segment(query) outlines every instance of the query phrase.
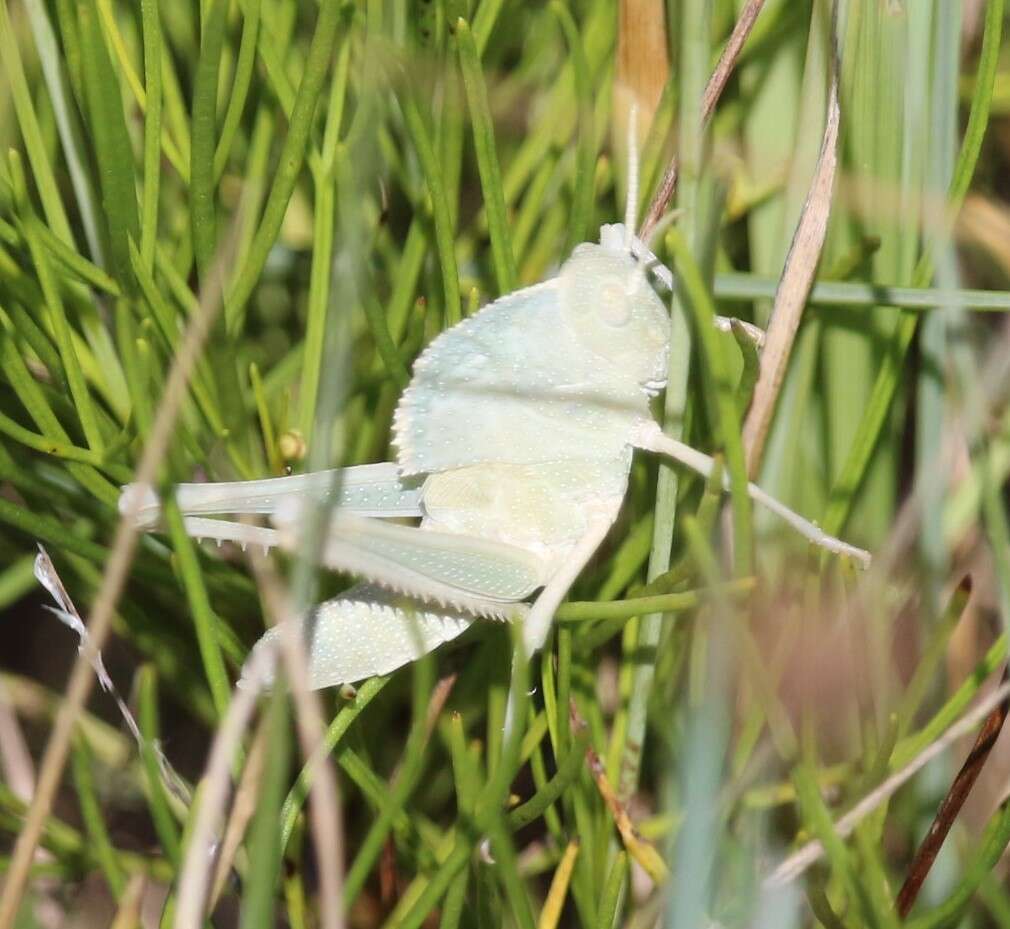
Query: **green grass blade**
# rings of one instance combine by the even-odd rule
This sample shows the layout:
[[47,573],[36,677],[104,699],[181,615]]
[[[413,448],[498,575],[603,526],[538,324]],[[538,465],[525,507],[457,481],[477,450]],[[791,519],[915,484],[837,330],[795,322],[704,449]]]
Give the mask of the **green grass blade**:
[[190,213],[192,241],[197,267],[202,279],[207,274],[217,248],[216,193],[214,158],[216,143],[216,112],[221,58],[229,0],[211,0],[204,20],[193,94],[190,166]]
[[113,895],[118,898],[124,890],[126,879],[110,839],[95,786],[92,770],[92,758],[83,739],[77,739],[71,754],[73,779],[90,849],[100,866]]
[[480,58],[474,37],[467,22],[461,18],[457,21],[455,33],[460,55],[460,62],[472,124],[474,141],[488,221],[488,225],[495,275],[500,296],[515,290],[518,275],[511,245],[502,181],[486,87],[480,63]]
[[[321,751],[332,753],[354,721],[389,681],[389,676],[371,678],[358,687],[353,702],[339,711],[328,728],[322,743]],[[308,795],[313,771],[313,762],[311,759],[301,770],[284,803],[281,816],[281,847],[286,847],[294,830],[300,811]]]
[[256,60],[256,49],[259,33],[261,0],[249,0],[245,6],[242,33],[232,88],[214,155],[213,176],[215,184],[219,181],[224,171],[243,113],[248,96]]
[[[61,142],[90,254],[99,266],[104,265],[104,253],[99,235],[98,212],[92,181],[87,166],[82,132],[70,90],[63,55],[59,49],[45,5],[41,0],[27,0],[24,5],[29,16],[35,41],[58,128]],[[67,238],[60,238],[61,242],[67,243]]]
[[567,255],[577,244],[592,239],[594,231],[590,227],[594,197],[595,165],[596,158],[594,117],[591,79],[582,40],[575,22],[566,6],[558,0],[552,0],[549,7],[560,23],[568,45],[573,68],[575,92],[579,107],[578,128],[578,137],[576,145],[574,186],[572,197],[572,211],[569,223],[569,234],[564,251]]
[[[898,322],[876,380],[865,412],[845,463],[834,485],[822,523],[825,533],[837,535],[843,527],[868,466],[901,378],[905,358],[914,336],[918,316],[903,313]],[[964,198],[974,172],[987,126],[1003,26],[1004,0],[988,0],[978,78],[965,134],[956,163],[948,201],[954,215]],[[933,276],[933,258],[927,253],[922,256],[913,277],[913,284],[923,288]]]
[[282,148],[278,167],[260,223],[238,275],[226,300],[225,317],[229,331],[234,332],[241,328],[246,304],[262,272],[279,231],[292,193],[305,158],[318,98],[329,69],[344,6],[337,0],[322,0],[314,33]]
[[144,133],[140,252],[141,263],[148,274],[153,272],[155,249],[158,230],[158,210],[161,168],[160,162],[161,148],[163,94],[162,86],[161,63],[163,51],[159,0],[141,0],[141,12],[143,36],[145,79],[145,89],[147,104],[144,121]]
[[78,4],[77,13],[82,52],[83,78],[96,161],[99,167],[99,179],[112,269],[121,286],[128,291],[132,290],[133,278],[128,245],[129,238],[139,239],[139,222],[134,174],[134,157],[118,91],[119,81],[108,56],[94,0]]
[[274,913],[276,892],[282,860],[282,845],[278,841],[278,820],[290,763],[292,726],[287,707],[287,697],[283,689],[279,687],[274,690],[269,702],[266,721],[268,746],[256,809],[250,828],[249,841],[249,861],[240,913],[239,929],[268,929],[276,924]]
[[401,100],[405,124],[421,165],[431,199],[437,251],[442,275],[443,290],[447,325],[454,325],[461,320],[459,281],[455,251],[454,228],[441,167],[438,161],[428,128],[425,124],[412,91],[406,87]]
[[171,812],[168,800],[161,779],[161,772],[153,749],[159,742],[159,727],[157,705],[157,688],[156,673],[152,665],[145,665],[140,670],[138,676],[138,722],[143,738],[141,753],[145,776],[145,790],[153,824],[162,848],[169,859],[177,869],[180,864],[180,835],[177,823]]
[[0,52],[18,124],[46,218],[56,235],[69,243],[73,241],[70,228],[54,176],[27,82],[19,49],[13,33],[6,0],[0,0]]
[[182,583],[192,614],[204,670],[219,718],[224,718],[231,698],[231,687],[224,664],[218,637],[218,628],[220,621],[215,615],[210,603],[193,540],[187,534],[178,505],[171,498],[165,501],[163,508],[169,534],[178,559],[178,565]]
[[676,229],[667,233],[667,240],[675,257],[680,282],[686,292],[688,305],[694,317],[695,331],[709,383],[709,395],[714,397],[713,407],[717,414],[718,432],[724,448],[730,482],[734,527],[734,558],[737,577],[743,577],[750,573],[753,559],[752,548],[753,540],[751,503],[748,491],[746,464],[740,433],[740,416],[729,368],[715,325],[715,309],[700,272],[683,236]]

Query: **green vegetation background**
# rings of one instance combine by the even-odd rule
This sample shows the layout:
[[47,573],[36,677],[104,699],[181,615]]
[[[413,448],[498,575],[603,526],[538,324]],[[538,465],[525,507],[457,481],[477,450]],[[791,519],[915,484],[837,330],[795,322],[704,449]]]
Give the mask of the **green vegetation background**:
[[[811,552],[777,523],[756,519],[756,573],[711,599],[690,592],[723,581],[718,497],[694,477],[663,471],[644,456],[635,463],[627,505],[609,540],[580,580],[534,673],[518,758],[501,740],[509,673],[507,629],[480,623],[457,649],[344,694],[325,694],[342,791],[347,863],[345,897],[353,925],[649,926],[662,913],[669,925],[896,925],[891,899],[958,762],[944,760],[865,820],[848,843],[831,841],[830,822],[956,720],[1004,659],[1010,564],[1001,488],[1010,465],[1006,386],[988,361],[1002,346],[1010,269],[1003,0],[842,0],[840,7],[842,158],[818,283],[794,349],[761,476],[762,486],[826,528],[877,552],[881,567],[867,579]],[[623,216],[624,164],[617,6],[609,0],[382,2],[0,0],[0,647],[3,693],[41,750],[69,665],[74,637],[41,609],[31,564],[43,542],[85,617],[108,559],[120,485],[129,481],[156,420],[187,323],[224,298],[176,421],[159,480],[236,479],[389,459],[389,419],[414,357],[432,337],[497,296],[549,276],[574,246]],[[697,101],[738,12],[731,0],[671,0],[667,9],[670,76],[643,139],[642,204],[675,151],[682,155],[678,226],[720,312],[764,323],[821,142],[831,55],[827,4],[768,0],[709,128],[703,132]],[[257,589],[241,552],[194,544],[170,509],[166,531],[143,539],[114,619],[113,676],[134,701],[144,731],[194,783],[247,651],[264,627]],[[189,809],[167,797],[153,755],[138,753],[104,696],[82,720],[64,790],[47,822],[25,927],[47,898],[97,924],[127,905],[138,872],[169,920]],[[283,704],[261,721],[270,747],[255,815],[214,923],[316,925],[315,874]],[[1010,924],[1010,895],[992,869],[1010,834],[999,785],[988,785],[943,854],[912,922],[917,926]],[[696,363],[682,322],[668,406],[695,447],[721,451],[710,366]],[[826,839],[830,855],[788,894],[761,890],[772,863],[810,835]],[[715,347],[731,370],[740,409],[750,396],[753,356],[727,334]],[[7,776],[0,786],[0,849],[18,833],[25,801]],[[561,916],[544,901],[570,839],[580,840]],[[748,529],[725,526],[738,552],[751,546]],[[970,568],[974,598],[951,593]],[[318,595],[341,589],[344,578],[320,577]],[[965,205],[952,231],[944,207]],[[629,810],[637,835],[614,825]]]

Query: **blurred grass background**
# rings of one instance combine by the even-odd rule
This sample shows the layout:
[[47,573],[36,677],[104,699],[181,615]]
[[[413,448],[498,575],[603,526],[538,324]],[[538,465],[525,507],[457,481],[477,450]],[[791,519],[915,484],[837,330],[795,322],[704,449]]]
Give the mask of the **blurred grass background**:
[[[699,120],[699,96],[739,11],[732,0],[525,2],[442,0],[294,3],[281,0],[0,0],[0,705],[0,850],[11,848],[77,643],[42,606],[32,569],[36,541],[44,543],[85,616],[109,556],[119,486],[132,478],[186,328],[222,278],[224,305],[185,396],[159,480],[254,478],[317,466],[388,460],[389,419],[414,357],[433,336],[499,295],[550,276],[572,247],[623,216],[628,104],[640,106],[643,206],[672,154],[682,157],[678,225],[722,311],[764,324],[824,135],[833,15],[821,0],[767,0],[708,131]],[[506,629],[479,623],[457,648],[347,694],[325,693],[343,794],[348,920],[352,926],[620,926],[894,926],[892,898],[961,758],[944,755],[787,891],[761,886],[774,864],[932,742],[986,686],[1005,658],[1010,569],[1003,488],[1010,465],[1008,387],[1010,76],[1001,0],[840,0],[836,35],[841,54],[841,160],[817,287],[797,338],[760,475],[766,490],[878,556],[870,576],[811,552],[779,524],[757,516],[756,579],[744,596],[663,600],[670,613],[641,616],[645,594],[680,594],[722,579],[717,495],[640,455],[620,522],[579,583],[536,672],[517,772],[503,768],[502,726],[509,675]],[[170,517],[169,532],[144,538],[116,613],[107,662],[150,738],[194,785],[245,655],[264,627],[258,595],[241,551],[195,545]],[[166,795],[151,752],[139,753],[102,694],[82,718],[63,788],[49,816],[19,925],[169,924],[190,809]],[[260,798],[218,902],[213,924],[316,926],[318,885],[284,707],[275,700],[249,741],[240,795]],[[998,748],[924,889],[914,925],[1010,925],[1010,899],[998,861],[1008,834],[1006,753]],[[693,358],[687,323],[675,313],[680,363],[666,405],[696,448],[720,450],[706,374]],[[720,335],[722,353],[744,370],[741,348]],[[341,589],[347,579],[320,577],[321,596]],[[953,592],[970,572],[972,597]],[[488,834],[494,858],[473,849]]]

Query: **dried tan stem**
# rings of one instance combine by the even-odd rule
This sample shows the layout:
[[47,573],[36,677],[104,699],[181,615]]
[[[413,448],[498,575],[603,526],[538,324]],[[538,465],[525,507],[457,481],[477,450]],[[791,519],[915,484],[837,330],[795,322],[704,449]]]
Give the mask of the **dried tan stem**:
[[[706,86],[702,100],[702,123],[707,126],[742,49],[764,4],[764,0],[748,0],[738,19],[716,66]],[[668,209],[676,189],[679,171],[679,160],[675,154],[671,159],[649,206],[638,233],[640,239],[647,242],[652,232]]]
[[[1004,699],[990,712],[978,734],[969,755],[956,776],[938,810],[930,828],[919,847],[909,868],[909,873],[896,899],[895,909],[899,917],[903,919],[908,915],[957,816],[971,791],[999,736],[1010,708],[1008,700]],[[1010,674],[1010,665],[1004,672],[1001,683],[1006,683]]]
[[147,879],[144,874],[135,874],[128,883],[120,899],[116,913],[110,925],[110,929],[133,929],[141,924],[141,915],[143,900]]
[[[991,711],[1010,695],[1010,684],[1004,684],[983,700],[903,768],[881,783],[835,823],[834,830],[842,839],[851,834],[862,820],[876,809],[934,758],[972,729],[989,715]],[[824,849],[820,842],[816,840],[808,843],[784,861],[763,882],[764,889],[773,889],[791,883],[824,855]]]
[[224,889],[236,855],[248,826],[256,810],[267,746],[268,716],[263,716],[248,754],[235,795],[229,817],[224,832],[215,868],[214,878],[212,882],[208,910],[212,913]]
[[840,116],[837,55],[832,54],[827,116],[821,148],[811,185],[786,260],[776,296],[761,358],[760,372],[742,434],[749,475],[756,478],[767,436],[798,328],[814,278],[825,239],[838,160],[837,155]]
[[[273,624],[279,624],[281,653],[295,709],[296,724],[303,757],[309,762],[316,757],[324,739],[326,728],[318,695],[308,688],[309,668],[305,644],[288,594],[267,557],[252,552],[250,559],[267,613]],[[324,755],[316,766],[310,787],[309,815],[318,864],[320,909],[320,923],[323,929],[342,929],[344,923],[343,900],[343,846],[342,813],[336,776],[332,760]]]
[[16,797],[26,803],[30,801],[35,789],[35,774],[33,762],[18,720],[14,706],[9,697],[4,683],[0,681],[0,767],[4,779]]
[[617,125],[626,125],[627,110],[635,104],[641,113],[641,126],[644,133],[650,127],[669,75],[668,43],[663,0],[621,0],[619,12],[617,60],[615,82],[615,102],[619,105]]
[[254,712],[263,681],[270,678],[276,661],[276,651],[268,646],[253,650],[248,663],[249,673],[242,687],[236,689],[227,710],[216,731],[206,769],[198,794],[195,818],[179,882],[174,929],[196,929],[203,925],[203,910],[212,872],[217,827],[225,804],[230,783],[230,765]]

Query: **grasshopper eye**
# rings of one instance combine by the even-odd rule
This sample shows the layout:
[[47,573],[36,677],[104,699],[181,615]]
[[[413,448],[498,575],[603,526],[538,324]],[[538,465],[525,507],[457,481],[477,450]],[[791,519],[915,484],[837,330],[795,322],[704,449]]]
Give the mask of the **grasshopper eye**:
[[604,286],[600,295],[599,311],[600,317],[604,323],[615,328],[625,326],[630,319],[631,315],[632,302],[625,290],[619,282],[613,281]]

